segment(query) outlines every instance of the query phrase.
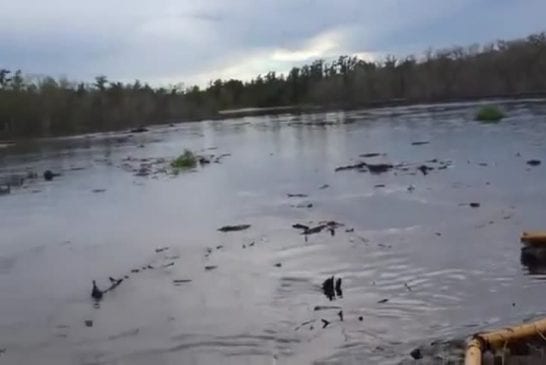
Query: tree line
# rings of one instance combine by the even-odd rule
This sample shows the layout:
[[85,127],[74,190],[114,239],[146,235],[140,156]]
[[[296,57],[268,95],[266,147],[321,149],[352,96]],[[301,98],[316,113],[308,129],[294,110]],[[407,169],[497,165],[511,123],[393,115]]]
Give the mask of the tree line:
[[185,88],[180,85],[155,88],[141,82],[125,83],[110,81],[104,76],[97,76],[92,84],[48,77],[34,78],[26,76],[19,70],[14,72],[0,68],[0,138],[13,138],[81,133],[128,128],[149,123],[159,123],[217,117],[219,110],[254,107],[271,107],[289,105],[317,105],[329,107],[356,107],[391,101],[418,102],[431,102],[465,98],[475,98],[499,95],[540,94],[546,92],[546,33],[537,33],[522,39],[499,41],[482,46],[476,45],[427,51],[420,57],[410,55],[404,58],[389,56],[380,61],[371,62],[348,56],[342,56],[332,61],[317,60],[308,65],[293,68],[286,74],[278,74],[273,71],[245,82],[233,79],[212,81],[205,89],[197,86]]

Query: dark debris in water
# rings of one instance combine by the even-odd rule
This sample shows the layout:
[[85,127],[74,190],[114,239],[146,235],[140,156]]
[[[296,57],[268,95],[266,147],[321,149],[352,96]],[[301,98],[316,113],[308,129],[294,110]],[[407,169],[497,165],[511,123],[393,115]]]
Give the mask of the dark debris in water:
[[367,158],[371,158],[380,156],[384,156],[387,154],[383,153],[377,153],[373,152],[375,153],[365,153],[358,156],[360,157]]
[[369,164],[369,162],[366,166],[371,174],[379,174],[384,173],[390,170],[394,167],[392,164],[381,163],[377,164]]
[[431,142],[429,141],[414,141],[416,142],[412,142],[411,145],[416,146],[418,146],[428,144]]
[[341,309],[341,307],[339,306],[315,306],[313,310],[315,311],[332,310]]
[[218,231],[225,232],[230,232],[246,230],[252,226],[248,224],[241,224],[239,225],[227,225],[222,227],[218,229]]
[[61,174],[59,173],[55,173],[50,170],[46,170],[43,174],[44,180],[48,181],[52,181],[55,177],[61,176]]
[[140,126],[141,127],[134,128],[130,130],[130,133],[141,133],[148,132],[148,129],[146,127]]
[[299,224],[295,224],[291,226],[296,229],[305,230],[303,231],[309,230],[309,226],[301,224],[297,223]]
[[93,325],[94,324],[92,320],[85,320],[84,322],[86,327],[92,327]]
[[410,352],[410,355],[413,359],[418,360],[423,358],[423,356],[420,349],[418,347]]
[[330,300],[332,300],[336,298],[336,296],[341,299],[343,295],[341,287],[342,283],[342,279],[340,277],[336,280],[334,276],[333,276],[329,278],[328,278],[323,282],[322,287],[323,292],[326,297]]
[[381,174],[393,170],[411,175],[415,174],[414,172],[410,172],[410,168],[414,167],[424,175],[428,175],[429,172],[433,170],[442,170],[446,169],[451,165],[452,161],[441,161],[435,158],[427,161],[426,163],[415,163],[417,164],[400,163],[395,165],[388,163],[382,163],[372,164],[363,161],[348,165],[341,166],[336,168],[335,171],[356,170],[360,172],[369,172],[372,174]]
[[537,159],[530,159],[532,160],[528,160],[526,163],[531,166],[537,166],[541,164],[541,161]]
[[289,193],[286,195],[290,198],[304,198],[308,197],[308,194],[298,193]]
[[417,168],[423,175],[427,175],[429,171],[434,170],[434,168],[426,165],[421,165]]
[[173,279],[173,284],[178,285],[186,283],[189,283],[193,281],[190,279],[175,279],[174,281]]

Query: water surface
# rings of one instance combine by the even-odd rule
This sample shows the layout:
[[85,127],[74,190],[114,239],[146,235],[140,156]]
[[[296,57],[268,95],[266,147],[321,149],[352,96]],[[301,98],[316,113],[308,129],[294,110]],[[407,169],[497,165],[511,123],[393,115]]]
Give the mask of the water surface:
[[[460,340],[478,330],[506,325],[544,314],[544,270],[520,263],[519,235],[526,229],[545,229],[546,173],[544,166],[530,167],[525,161],[545,157],[546,109],[542,103],[506,103],[508,118],[492,126],[472,121],[475,104],[460,104],[393,108],[364,111],[258,117],[157,127],[143,134],[114,133],[29,142],[0,150],[0,176],[5,180],[10,175],[49,169],[63,174],[52,181],[29,179],[0,198],[0,349],[0,362],[8,364],[194,364],[397,363],[408,361],[411,349],[438,341]],[[141,158],[174,158],[186,148],[202,154],[232,154],[221,161],[178,175],[159,174],[137,177],[123,163],[139,164]],[[376,174],[351,170],[335,172],[336,167],[362,161],[407,164],[409,169]],[[305,238],[291,224],[298,223],[312,225],[331,220],[344,224],[333,237],[327,231]],[[109,276],[118,277],[131,276],[95,306],[90,297],[92,279],[106,288]],[[330,301],[321,291],[321,282],[333,275],[342,278],[343,297]],[[424,175],[415,168],[432,159],[450,162],[449,168]],[[250,223],[248,231],[219,233],[221,225]],[[340,321],[337,308],[315,311],[315,306],[340,306],[345,320]],[[360,154],[376,152],[387,155],[360,159]],[[303,198],[288,198],[288,193],[308,194]],[[468,207],[469,202],[480,202],[480,208]],[[192,280],[176,285],[172,282],[179,279]],[[153,269],[130,272],[150,265]],[[322,319],[331,322],[324,329]]]

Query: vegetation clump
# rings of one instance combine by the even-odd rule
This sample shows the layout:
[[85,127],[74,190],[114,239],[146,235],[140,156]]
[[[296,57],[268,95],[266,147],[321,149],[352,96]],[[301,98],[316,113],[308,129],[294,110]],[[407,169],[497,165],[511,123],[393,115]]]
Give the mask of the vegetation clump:
[[186,149],[183,154],[182,154],[175,159],[171,162],[171,166],[175,171],[176,172],[181,170],[188,169],[196,167],[197,163],[197,159],[193,152],[190,152],[192,151]]
[[497,122],[501,120],[501,119],[505,117],[505,115],[497,106],[491,105],[487,105],[479,109],[475,116],[476,120],[484,122]]

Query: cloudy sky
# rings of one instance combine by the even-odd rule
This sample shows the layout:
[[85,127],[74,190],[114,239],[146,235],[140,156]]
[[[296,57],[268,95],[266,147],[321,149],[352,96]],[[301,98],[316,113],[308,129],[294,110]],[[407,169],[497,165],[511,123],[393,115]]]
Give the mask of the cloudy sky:
[[86,81],[101,73],[113,80],[130,81],[136,79],[164,85],[180,82],[203,85],[210,79],[235,77],[246,79],[269,70],[284,72],[291,67],[319,58],[327,58],[342,54],[356,54],[363,58],[380,58],[388,54],[402,55],[412,52],[421,52],[430,47],[437,48],[525,36],[531,33],[546,30],[546,0],[92,0],[0,0],[0,68],[22,69],[25,73],[68,77],[72,79]]

